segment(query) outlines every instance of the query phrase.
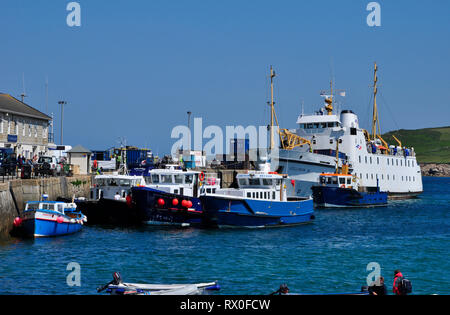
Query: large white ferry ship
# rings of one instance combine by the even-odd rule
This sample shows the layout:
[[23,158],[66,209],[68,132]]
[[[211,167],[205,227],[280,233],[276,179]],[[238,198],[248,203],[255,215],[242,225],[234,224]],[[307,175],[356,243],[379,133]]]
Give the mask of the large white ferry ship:
[[272,155],[273,164],[278,165],[277,171],[288,175],[294,180],[289,187],[289,194],[293,196],[311,196],[311,186],[317,184],[321,173],[334,173],[340,169],[348,169],[349,173],[358,178],[361,188],[368,190],[375,189],[378,185],[380,190],[388,192],[390,198],[407,198],[415,196],[423,192],[421,172],[420,167],[416,159],[414,149],[404,147],[396,137],[397,145],[388,145],[381,136],[376,100],[377,92],[377,67],[375,63],[374,95],[372,133],[360,127],[357,115],[350,110],[342,110],[339,115],[333,114],[333,94],[332,87],[329,95],[325,95],[325,106],[320,111],[313,115],[300,115],[297,120],[298,128],[294,130],[283,129],[279,131],[281,144],[278,153]]

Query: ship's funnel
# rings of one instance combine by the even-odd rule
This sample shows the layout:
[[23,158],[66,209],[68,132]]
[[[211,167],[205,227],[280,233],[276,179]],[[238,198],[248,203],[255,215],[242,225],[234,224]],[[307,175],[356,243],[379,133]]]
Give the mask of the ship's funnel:
[[341,123],[343,127],[354,128],[359,128],[358,118],[356,114],[355,114],[350,110],[343,110],[341,113],[341,118],[340,116]]

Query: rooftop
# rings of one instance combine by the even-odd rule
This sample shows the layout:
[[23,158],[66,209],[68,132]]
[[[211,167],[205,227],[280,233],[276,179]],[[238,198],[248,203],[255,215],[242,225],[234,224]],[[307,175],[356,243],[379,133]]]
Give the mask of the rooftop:
[[36,109],[20,101],[12,96],[8,94],[0,93],[0,112],[4,112],[10,114],[19,115],[48,121],[52,120],[52,118]]

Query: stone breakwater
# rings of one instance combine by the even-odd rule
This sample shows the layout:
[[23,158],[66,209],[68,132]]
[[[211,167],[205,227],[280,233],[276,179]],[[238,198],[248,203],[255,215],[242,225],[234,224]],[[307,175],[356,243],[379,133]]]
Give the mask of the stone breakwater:
[[429,164],[421,164],[421,169],[423,177],[424,176],[445,177],[450,177],[450,164],[439,164],[431,163]]
[[18,216],[23,210],[27,201],[36,201],[41,199],[42,194],[46,193],[49,197],[49,200],[55,200],[59,197],[70,198],[74,196],[81,197],[89,197],[92,179],[89,175],[87,176],[59,177],[24,180],[19,179],[9,181],[4,183],[0,183],[0,237],[7,237],[13,226],[14,218]]

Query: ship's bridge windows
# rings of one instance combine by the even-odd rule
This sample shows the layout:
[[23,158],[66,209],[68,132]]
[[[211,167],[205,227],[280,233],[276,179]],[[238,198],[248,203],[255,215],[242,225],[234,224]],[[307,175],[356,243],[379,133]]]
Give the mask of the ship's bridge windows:
[[321,128],[327,128],[327,123],[321,123]]
[[320,125],[319,123],[314,123],[314,127],[312,128],[317,129],[318,129]]
[[339,179],[339,183],[340,185],[345,184],[345,178],[344,177],[340,177]]
[[188,174],[190,175],[185,175],[185,182],[186,184],[190,184],[193,183],[193,174]]
[[313,124],[312,123],[308,123],[307,125],[306,123],[306,129],[312,129],[313,128]]
[[130,187],[131,185],[131,181],[128,179],[120,179],[119,182],[119,186],[125,186]]
[[111,178],[112,179],[108,179],[107,182],[108,186],[117,186],[117,183],[115,179]]
[[347,179],[347,185],[351,185],[352,181],[352,180],[349,176]]
[[263,185],[268,186],[272,186],[272,179],[268,179],[264,178],[261,180],[263,181]]
[[338,183],[338,179],[336,177],[332,177],[332,184],[337,184]]
[[174,175],[175,183],[180,184],[184,183],[183,182],[183,175],[177,174],[178,175]]
[[249,178],[249,185],[252,186],[258,186],[260,185],[260,181],[259,178]]
[[159,183],[159,175],[155,174],[154,173],[151,177],[151,182],[156,184]]
[[174,182],[172,180],[172,175],[161,175],[161,183],[170,183]]
[[247,186],[248,184],[248,182],[246,178],[239,178],[239,186]]

